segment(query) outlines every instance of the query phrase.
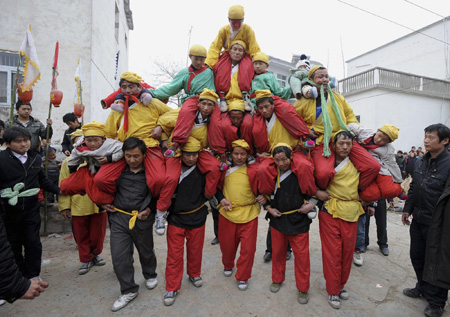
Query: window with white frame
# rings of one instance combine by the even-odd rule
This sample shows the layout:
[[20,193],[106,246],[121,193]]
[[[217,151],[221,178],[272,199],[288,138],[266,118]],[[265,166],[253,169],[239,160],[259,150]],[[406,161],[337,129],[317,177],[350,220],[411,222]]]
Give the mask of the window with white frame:
[[285,75],[277,74],[277,80],[280,85],[282,88],[286,87],[287,77]]
[[[19,54],[14,52],[0,51],[0,106],[11,106],[11,97],[14,92],[14,87],[15,75],[17,70],[17,66],[19,59]],[[18,81],[21,82],[22,80],[22,69],[20,69],[19,77]]]

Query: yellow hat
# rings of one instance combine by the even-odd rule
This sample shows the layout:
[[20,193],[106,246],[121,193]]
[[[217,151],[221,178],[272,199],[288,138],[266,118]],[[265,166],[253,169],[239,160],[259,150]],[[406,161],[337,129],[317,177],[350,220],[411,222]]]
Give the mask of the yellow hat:
[[384,133],[390,138],[391,142],[395,141],[398,138],[399,128],[389,124],[386,124],[382,126],[379,130]]
[[235,99],[229,103],[228,106],[228,110],[231,111],[236,110],[240,111],[245,112],[245,104],[244,100],[240,99]]
[[232,142],[232,148],[239,147],[241,147],[247,150],[248,151],[250,151],[250,147],[248,143],[243,139],[239,139]]
[[142,79],[142,77],[141,77],[135,73],[129,72],[124,72],[120,77],[120,79],[122,79],[132,83],[141,83]]
[[256,96],[256,100],[268,97],[272,97],[272,94],[270,90],[268,89],[264,89],[266,90],[259,90],[255,92]]
[[206,58],[207,54],[207,52],[206,48],[201,45],[196,44],[191,47],[189,51],[189,55],[195,56],[204,57]]
[[181,147],[182,151],[189,152],[198,152],[202,149],[200,141],[190,136],[187,142]]
[[75,138],[83,136],[83,132],[82,129],[78,129],[76,130],[70,134],[71,138],[71,140],[74,140]]
[[82,126],[83,135],[86,137],[91,136],[101,136],[101,137],[105,136],[105,126],[103,123],[96,121],[92,121],[94,122],[88,123]]
[[231,43],[230,47],[229,45],[230,49],[233,45],[238,44],[242,46],[245,52],[247,48],[245,42],[244,42],[241,40],[234,40]]
[[326,68],[322,65],[317,65],[313,67],[309,70],[308,74],[308,78],[311,79],[312,79],[311,77],[315,71],[319,69],[320,68]]
[[219,97],[213,90],[211,90],[206,88],[205,87],[203,91],[199,96],[199,100],[204,99],[210,100],[214,102],[215,104]]
[[269,64],[269,56],[266,54],[262,52],[257,52],[253,57],[253,62],[259,61],[263,62],[267,64]]
[[228,18],[231,19],[244,19],[244,8],[240,5],[234,5],[229,8],[228,14]]
[[280,142],[281,143],[277,143],[273,149],[272,152],[272,156],[273,154],[273,152],[276,148],[281,147],[283,146],[289,148],[292,152],[292,148],[289,144]]

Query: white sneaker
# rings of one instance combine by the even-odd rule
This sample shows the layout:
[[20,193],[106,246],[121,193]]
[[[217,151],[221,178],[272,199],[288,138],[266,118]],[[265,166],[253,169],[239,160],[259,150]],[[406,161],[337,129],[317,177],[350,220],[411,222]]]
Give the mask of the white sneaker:
[[239,281],[238,284],[238,289],[242,291],[245,291],[248,287],[248,282],[246,281]]
[[4,305],[6,302],[5,300],[0,300],[0,306]]
[[115,312],[121,309],[126,306],[129,302],[136,298],[138,294],[138,292],[134,293],[130,293],[122,295],[115,301],[113,305],[111,310],[114,312]]
[[154,218],[156,218],[155,225],[154,224],[154,229],[156,234],[161,236],[164,235],[165,231],[165,214],[164,214],[161,216],[158,215]]
[[360,251],[355,251],[353,257],[353,263],[357,266],[362,266],[363,264],[363,259],[361,254]]
[[315,219],[317,215],[317,213],[316,209],[314,209],[312,210],[307,213],[307,217],[312,220],[313,219]]
[[146,285],[147,289],[152,290],[150,289],[154,289],[157,285],[158,283],[157,278],[151,278],[147,280],[146,281]]
[[177,291],[168,291],[164,296],[164,305],[167,306],[171,306],[175,302],[175,298],[177,295]]
[[232,274],[232,269],[224,269],[224,271],[223,271],[225,276],[228,277],[230,277]]
[[219,109],[220,107],[221,112],[227,112],[228,110],[228,106],[225,100],[220,100],[219,105]]
[[197,276],[199,277],[189,277],[190,282],[196,287],[201,287],[203,284],[201,276]]

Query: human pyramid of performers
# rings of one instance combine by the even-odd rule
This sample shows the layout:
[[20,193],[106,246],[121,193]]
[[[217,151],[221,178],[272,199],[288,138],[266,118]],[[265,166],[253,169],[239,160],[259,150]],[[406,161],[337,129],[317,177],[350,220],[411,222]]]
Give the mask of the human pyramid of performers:
[[[95,121],[85,124],[71,135],[75,147],[62,166],[67,170],[60,184],[62,197],[82,195],[99,207],[101,218],[97,228],[101,228],[100,239],[104,238],[107,213],[110,226],[111,257],[120,286],[121,295],[112,307],[113,312],[121,309],[137,296],[139,287],[134,280],[133,256],[129,251],[133,244],[137,247],[147,289],[154,289],[158,283],[152,229],[159,235],[167,234],[166,291],[163,300],[165,306],[173,305],[182,285],[184,244],[187,250],[187,274],[192,285],[202,287],[201,265],[208,205],[218,212],[218,239],[222,253],[223,273],[227,278],[234,274],[239,291],[247,290],[251,276],[256,246],[259,213],[264,209],[270,222],[272,245],[272,283],[269,291],[277,293],[285,278],[287,246],[291,245],[295,258],[295,275],[299,304],[308,304],[310,282],[309,229],[314,218],[318,217],[322,247],[323,269],[330,306],[336,309],[350,296],[344,287],[349,277],[356,240],[358,218],[371,203],[383,198],[403,197],[402,178],[391,143],[397,139],[399,129],[389,124],[380,127],[362,128],[344,97],[333,91],[335,81],[323,65],[311,65],[307,56],[303,55],[289,78],[290,87],[281,88],[272,72],[267,71],[270,57],[261,51],[251,27],[244,23],[244,7],[235,4],[228,11],[229,24],[221,28],[208,51],[202,45],[194,45],[189,49],[190,66],[180,71],[169,84],[156,89],[149,86],[136,73],[126,72],[120,76],[120,89],[102,101],[103,108],[112,108],[105,124]],[[90,267],[106,263],[99,257],[101,246],[80,248],[81,274],[88,272]],[[172,109],[162,102],[184,89],[181,109]],[[74,233],[84,229],[74,222]],[[297,98],[294,106],[286,100],[291,98]],[[240,255],[235,263],[237,249],[240,244]]]

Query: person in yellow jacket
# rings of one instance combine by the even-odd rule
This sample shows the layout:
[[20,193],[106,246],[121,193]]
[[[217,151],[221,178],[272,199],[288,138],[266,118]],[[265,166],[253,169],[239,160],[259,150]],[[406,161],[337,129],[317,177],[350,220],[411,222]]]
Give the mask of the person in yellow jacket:
[[[107,217],[106,212],[99,213],[98,207],[93,203],[87,195],[74,195],[72,196],[59,194],[59,210],[65,219],[72,219],[72,225],[74,237],[78,247],[80,261],[82,264],[78,271],[80,275],[86,274],[90,269],[94,265],[100,266],[105,265],[105,260],[98,256],[102,253],[105,236]],[[69,156],[62,163],[59,179],[59,183],[70,176],[68,164]],[[83,135],[82,129],[78,129],[71,134],[72,143],[76,143],[78,138]]]
[[237,5],[229,7],[228,15],[229,25],[226,25],[221,28],[217,36],[210,46],[205,63],[210,67],[213,68],[218,61],[221,53],[230,50],[232,41],[236,40],[240,40],[244,42],[247,48],[247,53],[252,56],[260,51],[260,48],[257,42],[253,29],[248,25],[243,23],[245,14],[243,6]]
[[336,174],[333,180],[329,185],[326,190],[329,196],[324,202],[319,213],[319,227],[322,249],[322,259],[324,276],[326,281],[326,288],[329,295],[328,300],[329,304],[335,309],[339,309],[341,305],[340,299],[349,299],[349,294],[344,288],[349,278],[356,241],[358,219],[364,212],[358,195],[359,173],[349,158],[349,154],[352,148],[353,136],[350,131],[342,131],[337,133],[333,140],[332,146],[335,153],[335,163],[334,163]]
[[218,189],[216,197],[220,203],[219,216],[219,238],[222,255],[222,262],[224,266],[224,275],[228,277],[232,275],[232,270],[235,265],[235,259],[238,246],[241,245],[240,254],[236,264],[237,269],[235,277],[238,282],[238,288],[243,291],[247,289],[252,269],[256,247],[258,220],[260,209],[258,202],[262,198],[256,195],[257,191],[256,178],[256,168],[252,168],[258,163],[247,165],[247,160],[250,147],[245,140],[240,139],[232,142],[232,167],[227,170],[223,185],[223,190]]

